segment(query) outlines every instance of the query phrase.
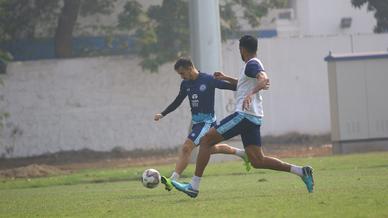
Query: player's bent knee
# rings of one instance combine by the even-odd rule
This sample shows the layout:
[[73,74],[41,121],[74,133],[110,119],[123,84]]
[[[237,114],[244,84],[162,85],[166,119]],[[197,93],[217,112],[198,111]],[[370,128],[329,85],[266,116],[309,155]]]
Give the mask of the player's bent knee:
[[218,143],[223,140],[222,135],[221,135],[213,128],[211,128],[208,133],[205,134],[202,138],[200,142],[200,145],[208,146],[209,147],[214,145]]
[[201,138],[200,143],[201,146],[205,146],[208,147],[212,145],[212,139],[211,135],[209,135],[208,133],[206,134]]
[[259,169],[264,167],[264,158],[260,156],[258,157],[256,157],[252,160],[250,160],[251,164],[254,168]]
[[258,161],[254,160],[256,161],[251,161],[251,164],[254,168],[259,169],[263,168],[263,163],[260,161]]

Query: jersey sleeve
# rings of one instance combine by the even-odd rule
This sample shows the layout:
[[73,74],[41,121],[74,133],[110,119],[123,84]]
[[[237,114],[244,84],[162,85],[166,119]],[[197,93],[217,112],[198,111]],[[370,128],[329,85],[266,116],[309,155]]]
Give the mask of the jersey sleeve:
[[215,88],[222,89],[224,89],[236,91],[236,85],[232,85],[232,84],[226,81],[222,80],[218,80],[213,78],[213,81]]
[[187,94],[184,89],[183,83],[181,83],[180,90],[177,96],[173,102],[162,112],[160,113],[164,116],[165,116],[169,113],[173,111],[180,106],[183,101],[187,95]]
[[262,66],[261,62],[255,61],[257,60],[253,60],[248,62],[245,68],[245,75],[252,78],[256,78],[257,74],[261,72],[262,71],[264,71],[264,67]]

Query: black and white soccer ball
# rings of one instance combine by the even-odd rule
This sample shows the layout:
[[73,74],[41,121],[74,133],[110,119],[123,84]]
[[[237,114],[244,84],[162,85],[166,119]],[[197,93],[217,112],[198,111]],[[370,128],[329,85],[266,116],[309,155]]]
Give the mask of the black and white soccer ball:
[[158,186],[160,182],[161,178],[161,176],[159,172],[157,170],[153,169],[148,169],[144,171],[142,175],[142,184],[147,188],[154,188]]

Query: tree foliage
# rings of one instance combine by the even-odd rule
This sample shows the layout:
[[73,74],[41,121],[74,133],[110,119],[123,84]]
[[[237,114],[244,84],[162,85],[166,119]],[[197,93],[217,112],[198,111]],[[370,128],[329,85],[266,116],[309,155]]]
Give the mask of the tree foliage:
[[[158,70],[158,66],[173,60],[182,55],[186,55],[189,51],[190,39],[188,9],[188,0],[163,0],[162,5],[150,6],[146,11],[137,0],[131,0],[126,3],[123,11],[119,16],[119,28],[128,30],[132,32],[134,36],[136,44],[136,52],[142,59],[142,67],[153,72]],[[270,8],[284,7],[288,1],[282,0],[264,0],[260,2],[253,0],[220,0],[221,29],[223,34],[223,39],[228,34],[239,31],[241,27],[238,22],[239,18],[247,20],[252,27],[259,26],[261,17],[265,16]],[[240,17],[236,14],[236,8],[240,9],[244,12]]]
[[[135,53],[142,58],[141,64],[143,68],[152,71],[157,71],[159,66],[189,53],[190,40],[188,10],[188,0],[163,0],[159,5],[152,5],[145,10],[139,0],[123,0],[125,4],[123,10],[118,16],[118,25],[109,27],[97,24],[94,28],[112,28],[104,35],[108,38],[119,31],[126,31],[134,39]],[[72,55],[71,44],[74,29],[77,25],[78,18],[99,14],[110,14],[118,0],[0,0],[0,42],[13,39],[34,38],[40,34],[36,31],[43,28],[49,32],[47,36],[54,38],[57,57],[68,57]],[[287,0],[220,0],[221,29],[223,38],[228,35],[239,31],[240,27],[239,20],[245,19],[253,27],[257,27],[260,23],[260,18],[266,15],[269,8],[282,7],[286,6]]]
[[[117,0],[0,0],[0,42],[5,41],[19,39],[33,39],[38,35],[37,30],[42,27],[50,32],[47,36],[55,38],[56,47],[71,48],[71,42],[72,34],[79,16],[84,17],[96,14],[111,14],[114,4]],[[67,57],[70,55],[71,51],[64,49],[57,52],[57,57]]]
[[189,49],[190,43],[188,23],[188,3],[181,0],[166,0],[160,5],[154,5],[149,7],[146,12],[137,1],[130,1],[125,5],[124,12],[119,15],[119,28],[133,31],[133,35],[135,40],[136,52],[142,59],[142,67],[153,72],[158,70],[159,65],[175,59],[178,56],[186,54]]
[[374,28],[374,32],[378,33],[387,32],[388,32],[388,1],[386,0],[352,0],[352,5],[357,8],[361,8],[363,5],[367,4],[367,10],[370,11],[374,11],[375,13],[374,15],[377,21],[377,23],[375,27]]
[[35,34],[36,26],[40,23],[44,25],[55,17],[58,12],[54,9],[59,7],[59,1],[54,0],[50,1],[40,0],[33,1],[19,0],[0,0],[0,41],[4,41],[13,39],[28,38],[33,38]]

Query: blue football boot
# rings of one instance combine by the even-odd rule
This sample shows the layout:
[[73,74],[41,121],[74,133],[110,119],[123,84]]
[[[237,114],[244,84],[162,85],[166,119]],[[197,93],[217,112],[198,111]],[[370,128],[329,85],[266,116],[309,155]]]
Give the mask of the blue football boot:
[[197,197],[197,196],[199,193],[199,191],[193,189],[190,183],[181,183],[174,180],[172,180],[172,185],[178,190],[182,192],[183,192],[189,196],[193,198]]
[[306,166],[302,168],[303,172],[303,176],[301,177],[306,186],[309,193],[312,193],[314,190],[314,183],[313,172],[313,168],[309,166]]

